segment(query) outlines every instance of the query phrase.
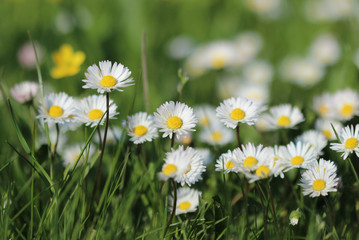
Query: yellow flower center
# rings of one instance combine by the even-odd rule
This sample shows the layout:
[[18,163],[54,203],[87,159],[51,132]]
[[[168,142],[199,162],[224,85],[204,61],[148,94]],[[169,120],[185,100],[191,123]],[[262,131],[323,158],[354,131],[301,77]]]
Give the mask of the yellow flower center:
[[168,164],[163,170],[164,175],[168,176],[169,175],[177,171],[177,167],[173,164]]
[[273,167],[274,166],[276,165],[279,158],[280,157],[275,156],[274,159]]
[[54,105],[50,107],[48,113],[51,117],[57,118],[62,116],[63,114],[63,110],[60,106]]
[[257,164],[257,162],[256,158],[255,158],[251,156],[249,157],[248,157],[244,160],[243,164],[245,168],[252,168],[253,166],[253,165]]
[[183,124],[182,120],[177,116],[172,116],[174,117],[170,117],[167,122],[168,127],[171,129],[179,129]]
[[291,159],[291,163],[294,165],[301,165],[299,164],[303,163],[304,159],[302,156],[296,156]]
[[357,147],[358,145],[358,141],[357,139],[352,137],[353,138],[348,138],[345,142],[345,148],[348,149],[353,149]]
[[209,122],[207,118],[205,117],[203,117],[202,119],[201,117],[200,124],[204,126],[208,126],[209,124]]
[[291,122],[288,116],[283,115],[278,119],[277,124],[277,125],[283,127],[287,127],[289,126]]
[[326,182],[325,181],[321,179],[318,179],[314,181],[313,184],[313,189],[317,191],[323,190],[326,186]]
[[69,120],[70,119],[73,119],[74,117],[74,115],[68,115]]
[[260,167],[256,169],[256,175],[262,178],[263,178],[267,177],[270,171],[270,169],[266,166],[265,165],[261,165]]
[[116,79],[113,76],[107,75],[103,77],[100,82],[101,86],[104,87],[109,88],[115,86],[117,82],[116,83]]
[[245,112],[243,111],[239,108],[235,108],[231,113],[230,116],[232,119],[237,121],[242,120],[245,116]]
[[352,105],[346,104],[342,107],[341,112],[341,114],[346,117],[351,116],[353,112],[354,109]]
[[221,54],[215,54],[217,55],[213,56],[212,61],[212,67],[215,69],[219,69],[224,67],[226,63],[226,61],[225,57]]
[[139,136],[142,136],[147,133],[147,128],[145,126],[141,125],[137,126],[134,128],[134,133]]
[[221,132],[217,131],[213,131],[215,132],[212,132],[211,136],[213,140],[218,142],[219,141],[222,139],[222,135]]
[[186,209],[190,208],[191,205],[190,202],[186,201],[181,203],[180,203],[178,207],[179,209],[184,210],[188,210]]
[[190,145],[192,141],[191,137],[187,136],[188,137],[184,137],[182,140],[183,144],[186,145]]
[[232,169],[233,168],[235,164],[231,161],[228,161],[225,166],[227,170],[228,169]]
[[191,165],[189,163],[187,170],[186,169],[185,173],[186,175],[189,171],[190,173],[191,167]]
[[319,108],[319,113],[323,115],[328,113],[329,112],[329,108],[327,106],[323,105],[322,104]]
[[91,110],[88,114],[88,116],[91,120],[95,120],[98,119],[102,117],[103,113],[100,109],[95,109]]
[[331,138],[331,132],[328,130],[322,130],[322,132],[328,140],[329,139]]

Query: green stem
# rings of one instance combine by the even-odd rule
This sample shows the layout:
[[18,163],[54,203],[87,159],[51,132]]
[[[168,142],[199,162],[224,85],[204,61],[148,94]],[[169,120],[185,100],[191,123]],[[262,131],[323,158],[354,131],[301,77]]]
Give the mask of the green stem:
[[165,238],[166,234],[171,223],[175,213],[177,206],[177,189],[175,181],[172,178],[171,180],[174,192],[173,207],[172,212],[170,216],[169,220],[167,224],[164,232],[163,239]]
[[270,185],[270,184],[268,181],[269,196],[273,213],[274,220],[275,224],[275,229],[278,236],[279,238],[279,231],[278,222],[277,220],[275,207],[272,193]]
[[356,180],[358,184],[358,188],[359,186],[359,179],[353,164],[350,158],[348,158],[351,168],[355,176]]
[[267,240],[267,224],[266,211],[263,199],[262,193],[259,186],[258,182],[255,182],[258,193],[259,194],[262,208],[263,215],[263,219],[264,235],[264,239]]
[[236,134],[238,145],[238,146],[242,151],[242,148],[240,136],[240,127],[239,122],[236,128]]

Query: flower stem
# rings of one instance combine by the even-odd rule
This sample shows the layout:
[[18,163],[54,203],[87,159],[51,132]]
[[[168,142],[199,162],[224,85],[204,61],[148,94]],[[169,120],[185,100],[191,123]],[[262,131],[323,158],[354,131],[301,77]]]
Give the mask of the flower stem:
[[350,158],[348,158],[350,165],[355,176],[356,180],[358,184],[359,187],[359,179],[357,173],[353,164]]
[[267,225],[266,210],[264,204],[263,198],[258,182],[255,182],[258,193],[259,194],[262,208],[263,215],[263,219],[264,235],[264,239],[266,240],[267,238]]
[[172,134],[171,143],[171,149],[172,149],[174,145],[175,133]]
[[238,147],[242,150],[241,142],[240,135],[240,125],[238,124],[236,128],[236,134],[238,145]]
[[279,231],[278,222],[277,220],[275,207],[272,193],[270,185],[270,184],[268,181],[269,196],[271,204],[271,205],[273,212],[272,211],[273,215],[275,224],[275,229],[278,236],[279,238]]
[[173,207],[172,212],[170,216],[169,220],[166,226],[164,233],[163,238],[165,238],[167,231],[173,219],[177,206],[177,189],[175,181],[172,178],[171,180],[174,192]]
[[335,224],[335,218],[331,207],[330,206],[330,205],[326,196],[323,197],[325,202],[328,209],[329,214],[331,222],[332,228]]

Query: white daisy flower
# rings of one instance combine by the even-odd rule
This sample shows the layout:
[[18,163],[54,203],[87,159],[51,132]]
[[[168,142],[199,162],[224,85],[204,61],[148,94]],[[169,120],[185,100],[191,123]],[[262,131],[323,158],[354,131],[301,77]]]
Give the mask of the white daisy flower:
[[[101,125],[104,123],[106,117],[102,118],[103,114],[105,113],[107,109],[106,104],[106,96],[104,95],[92,95],[80,100],[79,105],[75,108],[77,109],[77,113],[74,118],[78,121],[86,124],[86,126],[94,127],[98,124],[102,117]],[[118,114],[117,110],[117,106],[111,99],[109,103],[110,104],[109,111],[109,118],[111,119],[115,119]]]
[[237,97],[241,96],[253,101],[259,105],[264,105],[268,101],[270,93],[269,90],[268,86],[265,84],[257,84],[245,82],[238,88],[237,94],[233,96]]
[[259,115],[259,117],[256,122],[255,125],[255,126],[257,130],[262,132],[265,131],[269,131],[273,129],[271,118],[272,118],[268,113],[264,113],[264,114]]
[[119,63],[115,62],[113,65],[109,60],[99,62],[99,67],[95,64],[87,68],[87,72],[85,73],[86,79],[81,80],[86,84],[82,87],[84,88],[97,89],[98,93],[110,92],[114,90],[123,91],[122,88],[127,87],[133,85],[134,79],[130,78],[131,72],[128,68]]
[[240,96],[238,92],[242,85],[243,80],[236,75],[230,75],[232,74],[228,75],[220,76],[219,80],[217,83],[217,90],[218,94],[221,99],[225,99],[233,97],[238,97]]
[[245,1],[248,8],[252,11],[262,16],[273,18],[278,16],[280,9],[281,5],[281,0],[247,0]]
[[212,42],[205,46],[204,52],[203,53],[206,60],[206,67],[209,69],[214,69],[216,70],[228,67],[234,65],[235,55],[235,46],[232,42],[221,40],[223,41],[218,41]]
[[271,82],[273,75],[273,71],[272,66],[266,61],[262,60],[259,60],[251,62],[245,66],[243,70],[244,78],[248,81],[257,84],[267,84]]
[[284,128],[293,128],[298,124],[304,121],[305,120],[302,113],[301,112],[298,107],[294,107],[289,104],[283,104],[273,107],[272,107],[268,110],[270,111],[268,120],[269,120],[273,129]]
[[347,121],[353,118],[355,114],[356,115],[359,115],[359,94],[355,91],[352,90],[348,88],[348,89],[343,90],[341,91],[337,91],[334,97],[334,102],[335,114],[334,118],[339,120],[342,121]]
[[157,132],[157,128],[154,127],[154,123],[153,116],[148,114],[144,112],[141,112],[137,113],[132,116],[128,116],[127,127],[128,131],[128,135],[131,137],[130,140],[137,144],[143,143],[147,141],[151,142],[152,140],[158,136]]
[[239,123],[245,123],[249,125],[253,125],[257,121],[260,111],[260,106],[252,101],[245,98],[237,97],[239,98],[232,98],[224,100],[216,110],[217,114],[216,115],[220,120],[222,122],[228,127],[233,129],[237,127]]
[[162,167],[162,171],[159,174],[159,178],[165,181],[172,177],[176,182],[181,183],[182,187],[185,184],[190,185],[202,179],[201,174],[207,169],[204,165],[204,161],[203,157],[199,152],[192,148],[188,146],[184,151],[184,147],[182,145],[176,150],[172,149],[171,152],[166,153],[165,162]]
[[219,121],[216,116],[216,111],[214,107],[207,105],[202,105],[194,108],[194,110],[195,114],[198,119],[198,122],[199,126],[204,127],[208,127],[211,125],[218,123]]
[[234,137],[234,133],[230,130],[221,125],[216,124],[210,127],[201,130],[199,137],[201,141],[209,144],[215,146],[223,146],[233,141]]
[[323,133],[320,132],[315,130],[308,130],[310,131],[305,131],[303,134],[296,138],[296,142],[300,141],[304,143],[309,143],[311,147],[315,149],[319,156],[323,154],[322,150],[327,146],[328,141]]
[[185,69],[188,74],[192,77],[197,77],[203,74],[208,70],[207,67],[207,60],[205,55],[205,51],[206,51],[205,47],[201,46],[202,47],[199,47],[187,58],[184,64]]
[[176,139],[176,143],[177,142],[181,145],[190,146],[193,140],[193,137],[191,132],[188,132],[188,133]]
[[216,160],[215,169],[217,171],[223,171],[224,173],[235,172],[239,172],[239,167],[240,163],[238,158],[237,158],[233,155],[232,151],[228,150],[229,151],[220,155],[219,159]]
[[24,103],[31,102],[36,96],[38,92],[39,88],[39,84],[35,82],[26,81],[21,83],[15,85],[15,86],[10,89],[10,92],[12,96],[16,101],[20,103]]
[[282,164],[281,156],[279,152],[279,149],[284,146],[281,146],[276,145],[273,147],[268,147],[271,148],[272,158],[274,159],[273,164],[273,168],[275,168],[275,171],[273,171],[275,177],[279,176],[278,175],[282,178],[284,178],[284,174],[283,172],[285,168],[285,165]]
[[340,55],[340,48],[339,44],[337,40],[332,34],[326,33],[327,34],[322,34],[317,37],[313,43],[310,48],[310,56],[311,56],[320,63],[326,65],[332,65],[336,63],[339,59]]
[[213,156],[211,152],[208,148],[196,148],[196,149],[202,157],[204,162],[204,165],[207,166],[213,161]]
[[[198,191],[190,188],[179,188],[177,191],[177,204],[176,208],[175,215],[177,215],[190,212],[194,212],[196,211],[199,204],[199,197],[201,197],[201,192]],[[173,207],[174,201],[172,196],[169,196],[169,210],[172,211]]]
[[182,35],[180,35],[170,40],[170,41],[167,45],[167,54],[173,59],[179,60],[188,57],[193,50],[195,46],[195,44],[194,39],[188,36]]
[[241,66],[246,63],[247,63],[256,57],[260,51],[263,45],[263,41],[261,37],[258,33],[249,31],[248,32],[244,32],[238,35],[234,40],[234,42],[236,50],[236,54],[235,65],[237,66]]
[[337,167],[333,162],[324,160],[325,159],[320,159],[319,162],[315,161],[314,165],[304,172],[300,180],[302,182],[299,184],[303,189],[303,195],[308,195],[311,197],[315,197],[324,196],[328,195],[328,192],[336,192],[339,179],[336,173]]
[[68,116],[75,115],[76,111],[73,98],[69,96],[65,93],[62,92],[57,94],[53,93],[49,94],[44,97],[43,102],[40,106],[39,109],[39,115],[36,117],[42,119],[47,122],[52,123],[57,123],[62,124],[66,122],[73,120]]
[[313,106],[314,111],[322,118],[326,118],[325,119],[334,117],[334,112],[335,100],[333,95],[329,93],[326,92],[319,96],[314,97]]
[[247,179],[249,179],[249,183],[268,178],[274,175],[274,176],[278,176],[281,172],[281,168],[278,166],[281,164],[277,164],[277,162],[274,155],[273,148],[265,148],[261,151],[266,152],[266,157],[261,157],[257,158],[258,161],[252,171],[248,172],[249,171],[244,171],[244,173]]
[[[86,144],[75,144],[75,145],[67,147],[62,148],[60,152],[61,156],[62,154],[63,163],[65,167],[69,165],[71,168],[76,162],[76,161],[80,155],[83,147]],[[85,150],[83,154],[78,163],[80,166],[87,157],[89,163],[93,156],[95,152],[95,150],[94,149],[88,146]]]
[[[247,176],[252,173],[256,171],[257,168],[261,166],[260,164],[264,164],[266,161],[270,161],[272,165],[274,160],[273,155],[270,148],[265,148],[261,145],[256,146],[251,143],[249,143],[245,145],[242,145],[242,151],[241,149],[237,147],[237,148],[233,150],[233,155],[235,159],[238,159],[239,163],[238,170]],[[260,169],[259,172],[260,174]]]
[[[57,136],[57,132],[55,123],[48,123],[49,137],[51,145],[50,148],[52,152],[55,150],[55,145],[58,138],[57,146],[57,150],[63,149],[66,144],[68,140],[66,133],[66,129],[63,130],[62,125],[58,127],[60,127],[59,136]],[[38,149],[43,145],[48,145],[48,140],[46,135],[45,130],[44,122],[42,121],[39,126],[40,132],[39,136],[36,140],[36,145]]]
[[340,155],[345,159],[352,153],[355,152],[355,153],[359,158],[359,124],[358,124],[354,126],[352,125],[347,126],[341,129],[339,136],[341,142],[339,143],[331,143],[331,149],[344,154]]
[[343,125],[338,121],[334,120],[322,119],[317,119],[315,123],[315,129],[320,132],[323,133],[328,140],[335,140],[336,138],[336,136],[332,128],[332,124],[335,129],[337,133],[343,128]]
[[300,142],[295,143],[291,142],[285,147],[280,147],[279,149],[280,163],[286,168],[285,172],[290,170],[294,168],[309,168],[316,160],[318,156],[318,155],[315,149],[311,147],[309,143],[305,143],[298,141]]
[[163,138],[168,137],[172,138],[174,133],[177,138],[185,135],[191,131],[195,131],[194,128],[197,122],[197,119],[194,114],[192,108],[183,103],[170,101],[165,103],[158,108],[157,107],[157,112],[154,113],[154,118],[156,127],[160,129],[158,131],[163,132]]

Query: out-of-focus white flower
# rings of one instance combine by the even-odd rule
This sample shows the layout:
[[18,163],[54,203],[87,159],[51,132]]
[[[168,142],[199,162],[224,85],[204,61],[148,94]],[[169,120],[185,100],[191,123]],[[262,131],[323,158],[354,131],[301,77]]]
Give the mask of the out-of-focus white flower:
[[208,148],[196,148],[196,149],[202,157],[204,162],[204,165],[207,166],[213,161],[213,156],[211,152]]
[[297,142],[300,141],[304,143],[309,143],[311,147],[315,149],[318,155],[322,155],[323,153],[322,151],[326,146],[328,142],[328,141],[323,133],[320,132],[315,130],[308,130],[303,133],[298,137],[296,139]]
[[225,127],[221,124],[216,124],[201,130],[199,137],[201,141],[209,144],[214,146],[219,145],[217,146],[222,146],[227,144],[233,141],[234,137],[234,135],[233,131]]
[[313,108],[318,115],[322,118],[326,119],[330,118],[329,119],[334,117],[334,108],[335,102],[334,95],[326,92],[322,94],[322,95],[314,97],[313,104]]
[[268,85],[264,84],[245,83],[240,85],[237,95],[233,95],[236,97],[244,97],[255,102],[260,105],[266,104],[268,100],[269,96],[269,90]]
[[[106,144],[111,145],[118,143],[121,139],[122,137],[123,131],[121,128],[117,127],[109,127],[107,134],[106,143]],[[99,143],[99,138],[98,134],[95,134],[93,137],[94,141],[97,143]],[[101,138],[103,138],[104,134],[104,129],[101,129],[100,132]]]
[[282,77],[286,80],[294,83],[300,86],[304,87],[308,87],[312,86],[320,81],[323,77],[325,73],[325,70],[322,64],[320,64],[312,58],[305,58],[292,57],[285,59],[282,63],[280,67]]
[[350,17],[357,12],[358,8],[358,3],[353,0],[320,0],[314,1],[308,0],[305,5],[305,9],[307,18],[312,21],[335,21]]
[[318,119],[315,123],[315,129],[320,132],[324,134],[325,137],[329,140],[335,140],[336,138],[335,134],[332,128],[332,124],[338,134],[343,127],[343,126],[339,121],[326,119]]
[[234,40],[235,47],[236,51],[235,64],[237,66],[241,66],[246,63],[247,63],[257,56],[262,47],[262,39],[260,35],[259,35],[255,32],[247,31],[249,32],[244,32],[238,35]]
[[55,20],[55,25],[57,30],[62,34],[66,34],[70,33],[74,30],[76,22],[75,16],[72,13],[68,11],[62,10],[56,15]]
[[243,80],[236,76],[223,76],[225,77],[221,77],[217,85],[217,90],[221,99],[227,99],[233,97],[239,97],[239,89],[241,88],[243,81]]
[[270,83],[272,79],[273,75],[273,71],[272,66],[266,61],[262,60],[258,60],[256,61],[250,62],[249,64],[245,65],[243,72],[244,76],[244,79],[257,84]]
[[270,108],[269,111],[270,111],[268,117],[266,118],[270,121],[272,130],[273,129],[284,128],[292,128],[294,127],[305,120],[303,115],[299,109],[299,108],[294,106],[294,107],[289,104],[283,104],[281,105],[275,106]]
[[225,41],[224,40],[220,41],[216,41],[206,45],[205,49],[203,53],[206,60],[206,67],[209,69],[215,69],[215,70],[224,68],[235,65],[234,64],[235,54],[235,47],[233,43],[229,41]]
[[296,225],[297,225],[301,216],[301,212],[299,208],[291,212],[289,216],[290,224],[291,225],[295,226]]
[[[62,155],[64,166],[70,165],[71,168],[76,162],[76,161],[80,155],[83,148],[84,145],[85,147],[85,144],[77,144],[70,146],[59,149],[60,154]],[[95,151],[93,147],[92,148],[88,146],[85,150],[78,163],[78,165],[81,165],[83,163],[84,159],[88,159],[89,162],[95,152]]]
[[336,63],[339,59],[340,55],[340,48],[339,43],[335,37],[331,34],[326,33],[328,34],[323,34],[318,36],[315,40],[311,46],[310,51],[310,56],[314,59],[318,61],[320,63],[326,65],[332,65]]
[[167,52],[170,57],[174,59],[183,59],[189,56],[190,54],[193,50],[195,46],[194,41],[191,37],[182,35],[174,38],[168,43],[167,48]]
[[280,11],[281,1],[282,0],[246,0],[246,4],[249,9],[259,15],[265,17],[274,18],[278,16]]
[[350,90],[349,88],[344,90],[338,91],[335,93],[334,100],[333,102],[335,111],[333,117],[335,119],[342,121],[347,121],[351,119],[356,115],[359,115],[359,94],[351,89]]
[[[175,215],[177,215],[190,212],[194,212],[196,211],[199,204],[199,197],[201,196],[201,192],[198,191],[193,189],[187,188],[179,188],[177,191],[177,204],[176,208]],[[174,202],[172,195],[169,198],[169,210],[172,211]]]
[[186,135],[180,136],[180,137],[176,139],[178,143],[182,145],[187,146],[191,145],[191,144],[193,140],[192,132],[189,132],[185,134]]
[[[27,68],[31,69],[36,67],[36,59],[32,43],[31,42],[27,42],[21,46],[17,53],[17,58],[21,66]],[[45,54],[45,50],[44,49],[39,43],[35,43],[35,46],[38,59],[40,65],[43,61],[43,58]]]
[[10,89],[10,92],[12,96],[16,101],[20,103],[24,103],[31,102],[36,96],[38,92],[39,88],[39,84],[35,82],[26,81],[21,83],[15,85],[15,86]]
[[216,112],[215,108],[209,105],[201,105],[194,108],[195,115],[197,116],[199,126],[206,128],[212,125],[215,125],[219,123],[219,119],[216,116]]

